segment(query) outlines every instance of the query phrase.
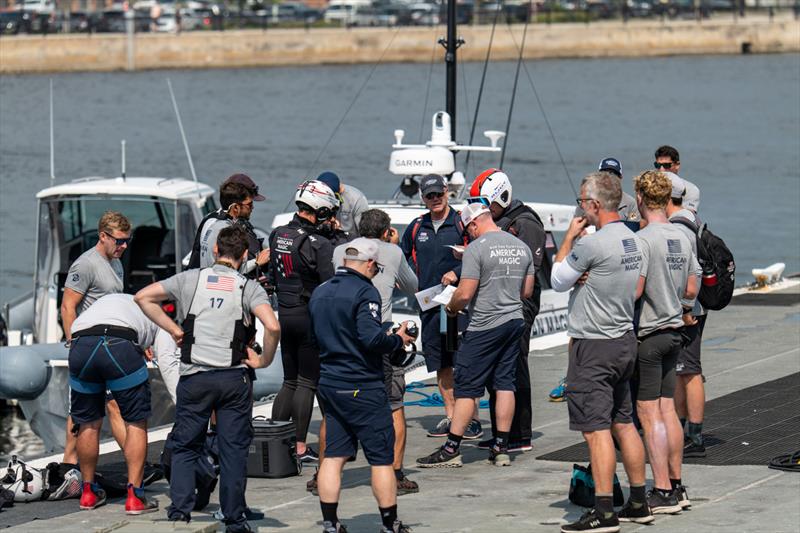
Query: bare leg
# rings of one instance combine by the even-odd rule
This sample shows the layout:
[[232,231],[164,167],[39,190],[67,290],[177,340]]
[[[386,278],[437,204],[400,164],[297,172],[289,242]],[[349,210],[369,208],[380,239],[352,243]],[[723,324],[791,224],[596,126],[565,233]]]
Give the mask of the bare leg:
[[[456,398],[452,416],[450,432],[456,435],[463,435],[464,432],[471,419],[474,412],[475,403],[473,398]],[[512,417],[513,415],[513,407],[512,409]]]
[[127,426],[121,415],[118,403],[113,398],[106,403],[109,421],[111,428],[112,434],[119,446],[121,450],[125,449]]
[[673,398],[677,416],[681,419],[687,419],[687,403],[686,390],[688,378],[692,376],[680,375],[676,375],[676,384]]
[[135,487],[142,487],[144,465],[147,451],[147,425],[146,420],[136,422],[126,423],[126,432],[127,436],[125,442],[124,454],[128,468],[128,482]]
[[515,408],[515,399],[514,392],[498,390],[496,393],[496,401],[495,406],[497,430],[503,432],[507,432],[510,430]]
[[326,424],[324,416],[320,424],[319,437],[319,459],[321,462],[324,456],[325,449],[326,429]]
[[445,410],[446,416],[452,420],[454,416],[454,412],[455,400],[453,390],[454,384],[453,367],[437,370],[437,381],[440,393],[443,399],[445,406]]
[[319,497],[321,502],[332,503],[338,502],[341,485],[341,475],[347,458],[341,457],[330,458],[326,457],[321,462],[317,475]]
[[680,377],[686,379],[686,396],[687,418],[689,422],[698,424],[703,422],[704,418],[705,396],[703,379],[701,374],[694,374]]
[[71,416],[67,415],[67,420],[64,453],[62,461],[63,463],[78,464],[77,443],[77,438],[73,433],[73,429],[74,425]]
[[[638,415],[644,430],[645,443],[653,475],[655,487],[667,491],[671,489],[668,467],[669,449],[667,428],[661,415],[659,400],[651,400],[647,401],[637,401]],[[673,406],[675,402],[670,402]]]
[[406,443],[406,422],[404,414],[404,410],[401,406],[401,408],[393,411],[392,413],[395,435],[394,456],[393,469],[395,470],[402,469]]
[[590,459],[592,467],[592,473],[596,488],[596,493],[601,494],[612,494],[613,488],[613,478],[616,462],[616,457],[610,430],[597,430],[599,431],[584,432],[583,435],[590,449]]
[[660,403],[661,415],[667,431],[668,449],[668,473],[670,479],[681,479],[682,462],[683,454],[683,430],[675,410],[674,401],[670,398],[661,398]]
[[396,480],[393,469],[391,465],[371,466],[371,480],[372,490],[379,507],[384,508],[390,507],[396,505]]
[[102,423],[102,418],[94,421],[80,424],[80,429],[76,441],[77,456],[80,466],[82,478],[84,482],[93,482],[94,480],[99,451],[100,430]]
[[632,423],[621,424],[617,423],[612,423],[612,432],[620,446],[621,450],[622,460],[630,484],[634,486],[645,486],[646,476],[644,446],[638,433]]

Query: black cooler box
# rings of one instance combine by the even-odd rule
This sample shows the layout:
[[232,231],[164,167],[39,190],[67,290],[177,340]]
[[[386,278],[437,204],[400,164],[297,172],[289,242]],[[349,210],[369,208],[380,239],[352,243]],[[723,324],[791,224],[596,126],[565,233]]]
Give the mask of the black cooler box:
[[276,421],[256,417],[252,421],[254,432],[253,440],[250,446],[247,463],[247,477],[281,478],[299,475],[300,470],[295,451],[296,447],[295,424],[290,421]]

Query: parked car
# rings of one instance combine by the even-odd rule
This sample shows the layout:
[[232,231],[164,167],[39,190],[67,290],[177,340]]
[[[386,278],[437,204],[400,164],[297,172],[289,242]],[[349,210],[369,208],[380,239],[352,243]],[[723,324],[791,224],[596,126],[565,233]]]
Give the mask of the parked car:
[[[101,32],[126,32],[125,15],[125,10],[118,8],[110,8],[102,11],[95,25],[96,31]],[[149,11],[134,9],[134,32],[149,32],[151,21]]]

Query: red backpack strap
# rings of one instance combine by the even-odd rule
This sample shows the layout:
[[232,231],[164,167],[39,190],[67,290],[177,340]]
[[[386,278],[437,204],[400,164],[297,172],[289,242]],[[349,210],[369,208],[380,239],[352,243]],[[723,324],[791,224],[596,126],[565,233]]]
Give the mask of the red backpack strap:
[[417,275],[419,274],[419,269],[417,261],[416,246],[416,237],[419,230],[421,226],[422,221],[422,217],[418,217],[414,222],[412,229],[411,235],[412,245],[411,252],[412,260],[414,264]]
[[465,227],[462,220],[460,216],[461,212],[456,210],[456,225],[455,223],[456,228],[462,237],[463,245],[466,246],[469,244],[469,236],[465,231]]

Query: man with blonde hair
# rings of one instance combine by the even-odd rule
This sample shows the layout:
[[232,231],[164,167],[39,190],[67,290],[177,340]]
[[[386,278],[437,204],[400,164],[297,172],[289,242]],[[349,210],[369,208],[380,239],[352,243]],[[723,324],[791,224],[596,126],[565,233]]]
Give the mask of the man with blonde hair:
[[[66,279],[61,307],[62,328],[68,343],[72,338],[72,325],[78,316],[104,295],[123,292],[123,269],[120,258],[127,248],[131,238],[131,223],[122,213],[107,210],[101,217],[98,223],[98,241],[96,245],[80,255],[70,267]],[[116,401],[110,398],[107,405],[113,435],[121,447],[124,446],[126,430]],[[77,464],[76,437],[73,433],[72,417],[68,417],[63,463]]]

